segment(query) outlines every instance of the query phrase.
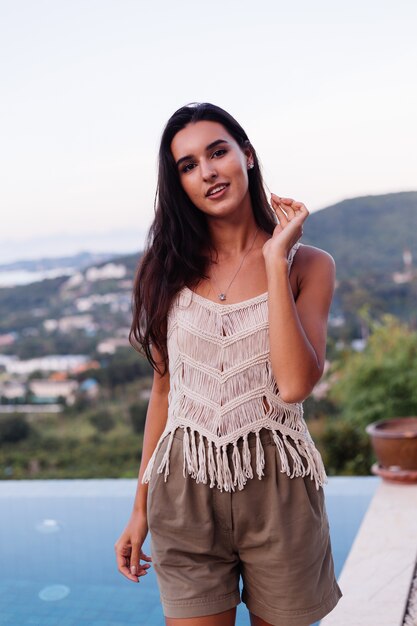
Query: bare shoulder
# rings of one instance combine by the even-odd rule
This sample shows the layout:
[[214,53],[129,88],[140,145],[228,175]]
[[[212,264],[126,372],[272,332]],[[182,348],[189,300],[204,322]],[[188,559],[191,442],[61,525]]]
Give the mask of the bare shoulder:
[[326,284],[331,287],[334,286],[336,270],[336,266],[334,258],[326,251],[314,246],[302,244],[295,255],[293,265],[296,276],[297,283],[300,288],[307,283],[316,282],[322,283],[323,288]]
[[301,244],[298,250],[294,257],[294,268],[305,271],[309,269],[327,271],[331,270],[334,271],[336,266],[334,258],[326,251],[311,245]]

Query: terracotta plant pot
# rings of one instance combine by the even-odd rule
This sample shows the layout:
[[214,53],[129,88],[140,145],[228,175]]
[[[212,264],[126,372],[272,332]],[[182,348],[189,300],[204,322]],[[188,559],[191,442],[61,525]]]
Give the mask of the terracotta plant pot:
[[417,473],[417,416],[401,417],[383,420],[372,423],[366,427],[366,432],[370,435],[373,448],[377,458],[379,466],[382,470],[403,471]]

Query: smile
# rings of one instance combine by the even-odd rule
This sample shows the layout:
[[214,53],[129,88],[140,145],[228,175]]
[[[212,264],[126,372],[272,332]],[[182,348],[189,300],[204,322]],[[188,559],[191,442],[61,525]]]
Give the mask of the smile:
[[220,184],[213,187],[207,192],[206,196],[212,198],[216,198],[221,196],[225,190],[230,185],[226,184]]

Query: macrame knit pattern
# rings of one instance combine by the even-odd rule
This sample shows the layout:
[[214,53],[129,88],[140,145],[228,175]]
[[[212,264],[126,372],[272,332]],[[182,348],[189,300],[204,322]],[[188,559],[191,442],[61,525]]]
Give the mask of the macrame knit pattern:
[[[303,417],[302,403],[289,404],[282,400],[273,374],[269,354],[269,346],[267,292],[245,301],[233,304],[216,303],[184,287],[175,297],[168,314],[167,327],[167,343],[169,359],[170,387],[168,398],[168,417],[166,426],[150,459],[142,479],[143,483],[149,482],[158,450],[165,437],[169,436],[168,444],[156,472],[164,474],[165,482],[169,474],[169,457],[175,431],[179,427],[183,429],[183,476],[191,475],[195,480],[226,491],[240,490],[254,475],[248,437],[249,432],[256,433],[255,470],[259,480],[264,474],[264,453],[259,433],[262,428],[270,429],[279,453],[281,471],[291,477],[308,476],[314,481],[317,489],[325,483],[326,475],[321,456],[315,446]],[[289,272],[295,254],[301,244],[297,242],[291,249],[288,260]],[[227,446],[233,446],[232,461],[229,465]],[[239,450],[237,443],[240,438],[244,441]]]

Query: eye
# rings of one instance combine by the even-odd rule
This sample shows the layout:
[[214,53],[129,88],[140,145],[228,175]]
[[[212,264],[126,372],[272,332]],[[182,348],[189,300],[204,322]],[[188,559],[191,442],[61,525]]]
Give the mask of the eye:
[[186,163],[181,169],[181,172],[186,173],[190,171],[194,168],[195,164],[191,162],[188,162],[190,163]]
[[219,149],[214,152],[213,151],[212,157],[216,157],[215,158],[223,156],[227,151],[225,150],[227,149]]

